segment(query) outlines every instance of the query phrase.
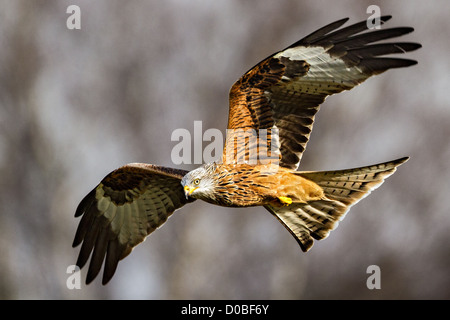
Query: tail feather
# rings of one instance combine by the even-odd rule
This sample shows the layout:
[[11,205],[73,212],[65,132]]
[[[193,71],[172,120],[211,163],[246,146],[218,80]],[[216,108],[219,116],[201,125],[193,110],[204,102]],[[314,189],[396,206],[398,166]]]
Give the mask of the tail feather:
[[313,245],[313,239],[320,240],[326,238],[331,230],[335,229],[348,211],[350,207],[369,194],[373,190],[380,186],[384,180],[395,172],[397,167],[408,160],[408,156],[397,160],[365,167],[335,171],[307,172],[297,172],[295,173],[315,183],[323,189],[324,197],[319,200],[309,201],[305,203],[293,203],[288,206],[278,207],[274,205],[266,205],[265,208],[275,216],[288,230],[296,239],[303,251],[308,251]]

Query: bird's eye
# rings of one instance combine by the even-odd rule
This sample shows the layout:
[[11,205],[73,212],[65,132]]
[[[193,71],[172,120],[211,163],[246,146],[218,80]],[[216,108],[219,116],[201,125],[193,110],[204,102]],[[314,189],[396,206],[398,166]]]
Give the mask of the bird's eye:
[[195,179],[193,183],[195,184],[193,185],[198,185],[200,182],[199,178],[198,180],[197,178],[196,181]]

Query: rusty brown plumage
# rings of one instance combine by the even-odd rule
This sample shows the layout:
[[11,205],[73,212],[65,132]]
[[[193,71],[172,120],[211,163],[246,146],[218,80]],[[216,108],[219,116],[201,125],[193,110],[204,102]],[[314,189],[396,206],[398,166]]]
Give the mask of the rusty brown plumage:
[[[200,199],[216,205],[231,207],[263,206],[281,222],[297,241],[304,252],[310,250],[314,241],[326,238],[353,205],[383,183],[407,158],[349,170],[314,172],[296,171],[308,142],[316,115],[322,102],[330,95],[352,88],[372,76],[393,68],[407,67],[416,64],[414,60],[384,57],[389,54],[409,52],[419,48],[419,44],[406,42],[382,43],[378,41],[401,36],[414,30],[407,27],[376,30],[368,30],[366,21],[340,28],[349,19],[342,19],[320,29],[258,63],[233,84],[229,94],[229,111],[226,142],[221,162],[206,164],[190,172],[146,164],[129,164],[108,174],[79,204],[75,216],[82,216],[72,246],[82,245],[76,265],[82,267],[90,260],[86,283],[90,282],[97,276],[104,261],[103,285],[111,279],[120,260],[125,257],[154,230],[162,225],[173,212],[189,202]],[[389,20],[390,15],[379,18],[382,24]]]
[[[414,43],[392,43],[372,44],[377,41],[397,37],[414,31],[407,27],[386,29],[367,32],[368,28],[366,20],[339,30],[335,30],[349,19],[342,19],[320,29],[285,49],[270,56],[244,74],[231,88],[229,96],[230,106],[229,110],[228,129],[255,130],[257,136],[260,129],[269,129],[268,148],[271,149],[272,133],[275,128],[279,138],[280,166],[297,169],[309,138],[317,111],[327,96],[351,89],[371,77],[392,68],[404,67],[416,64],[415,60],[382,57],[394,53],[403,53],[417,49],[421,45]],[[250,150],[234,142],[232,159],[249,159]],[[382,24],[389,20],[392,16],[384,16],[380,18]],[[227,146],[233,138],[227,137]]]

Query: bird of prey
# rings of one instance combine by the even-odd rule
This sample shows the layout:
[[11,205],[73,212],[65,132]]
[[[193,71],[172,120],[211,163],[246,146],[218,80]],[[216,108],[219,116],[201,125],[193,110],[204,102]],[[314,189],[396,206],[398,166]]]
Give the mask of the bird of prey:
[[[369,29],[366,20],[343,28],[348,18],[327,25],[263,60],[243,75],[232,87],[229,94],[229,106],[228,131],[250,132],[254,135],[240,139],[232,135],[227,135],[222,161],[204,164],[191,172],[148,164],[132,163],[119,168],[110,173],[83,199],[76,210],[75,217],[82,216],[72,246],[82,245],[76,264],[81,268],[91,259],[85,283],[90,283],[98,274],[104,262],[103,284],[107,283],[113,276],[120,260],[124,258],[153,231],[162,225],[173,212],[188,203],[200,199],[213,204],[228,207],[263,206],[285,226],[305,252],[312,248],[313,240],[325,239],[352,206],[384,182],[408,157],[383,163],[352,169],[333,171],[297,171],[301,159],[311,132],[315,116],[327,96],[351,89],[371,77],[392,68],[407,67],[418,63],[414,60],[384,56],[390,54],[401,54],[420,48],[420,44],[408,42],[382,42],[414,31],[409,27]],[[258,154],[265,148],[270,151],[267,157],[251,157],[253,150]],[[382,16],[379,23],[384,24],[392,16]]]

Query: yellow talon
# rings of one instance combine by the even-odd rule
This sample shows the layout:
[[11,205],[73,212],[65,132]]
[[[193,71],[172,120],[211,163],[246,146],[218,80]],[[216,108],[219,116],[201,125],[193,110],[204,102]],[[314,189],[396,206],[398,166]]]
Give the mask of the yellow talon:
[[287,205],[293,204],[292,203],[292,199],[288,197],[286,197],[280,196],[282,197],[278,197],[278,198],[282,204]]

